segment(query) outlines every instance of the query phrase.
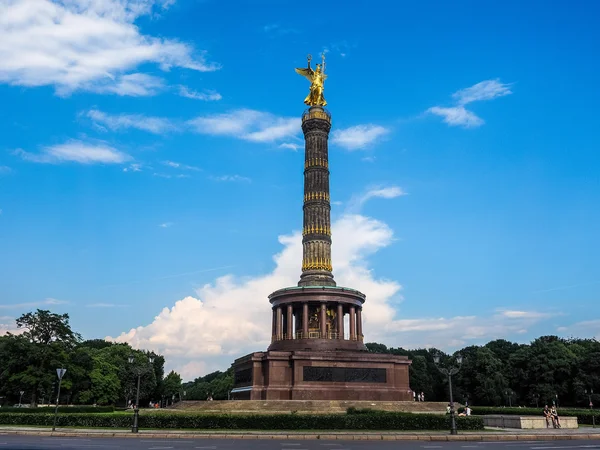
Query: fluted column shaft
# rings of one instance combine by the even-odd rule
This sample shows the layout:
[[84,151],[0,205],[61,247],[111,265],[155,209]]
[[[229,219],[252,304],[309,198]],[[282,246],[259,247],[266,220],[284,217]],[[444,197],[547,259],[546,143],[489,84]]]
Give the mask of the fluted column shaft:
[[309,328],[308,320],[309,321],[308,317],[308,313],[309,307],[308,303],[303,303],[302,322],[302,328],[303,338],[306,339],[308,338]]
[[335,286],[332,273],[331,256],[331,233],[328,146],[328,139],[331,123],[329,115],[320,107],[311,107],[308,112],[304,114],[302,126],[305,139],[304,203],[303,228],[303,256],[301,280],[298,284],[302,286]]
[[283,318],[282,315],[282,308],[279,306],[276,311],[277,317],[276,332],[277,340],[281,340],[283,332],[282,327]]
[[321,306],[320,315],[320,330],[321,338],[325,338],[326,336],[326,304],[322,302]]
[[355,313],[356,309],[353,305],[352,307],[351,305],[349,315],[350,336],[350,340],[356,340],[356,326]]
[[286,328],[287,339],[291,339],[293,334],[293,307],[291,304],[287,306],[287,330]]
[[357,310],[356,315],[357,313],[357,333],[358,339],[362,339],[362,334],[363,336],[362,329],[362,308],[359,307]]
[[340,302],[337,306],[337,318],[338,330],[337,328],[338,335],[338,339],[344,339],[344,323],[343,306]]

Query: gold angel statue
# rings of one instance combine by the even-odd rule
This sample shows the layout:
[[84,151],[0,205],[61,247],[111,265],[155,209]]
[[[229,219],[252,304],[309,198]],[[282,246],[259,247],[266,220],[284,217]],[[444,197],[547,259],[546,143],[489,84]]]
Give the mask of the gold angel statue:
[[324,82],[327,78],[325,71],[325,55],[322,53],[322,64],[316,64],[316,70],[311,69],[311,55],[307,56],[308,64],[307,68],[296,68],[295,71],[299,74],[307,78],[311,83],[310,90],[308,96],[305,98],[304,103],[309,106],[326,106],[327,103],[323,95],[324,87]]

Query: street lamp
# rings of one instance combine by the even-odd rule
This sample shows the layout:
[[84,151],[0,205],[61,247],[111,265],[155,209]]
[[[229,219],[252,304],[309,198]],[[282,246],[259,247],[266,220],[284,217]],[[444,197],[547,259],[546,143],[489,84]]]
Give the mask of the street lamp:
[[[140,382],[142,373],[148,370],[146,368],[143,372],[140,368],[136,368],[137,378],[137,382],[136,401],[134,409],[134,417],[132,429],[132,433],[138,433],[139,403]],[[134,354],[131,354],[128,359],[129,364],[133,364],[135,360]],[[154,356],[150,355],[148,358],[149,364],[153,364],[154,360]]]
[[60,392],[62,380],[66,372],[66,369],[62,368],[57,368],[56,370],[59,381],[57,397],[55,410],[53,426],[52,431],[55,431],[57,419],[58,408],[59,406]]
[[22,405],[22,399],[24,392],[25,391],[20,391],[20,396],[19,405],[19,409]]
[[536,408],[540,407],[539,406],[539,404],[540,394],[534,394],[534,398],[536,403]]
[[448,377],[449,390],[450,404],[451,426],[450,434],[455,435],[457,434],[456,422],[455,417],[455,413],[452,390],[452,376],[457,374],[459,371],[463,360],[462,355],[458,354],[455,359],[457,364],[456,366],[444,367],[440,365],[440,355],[436,354],[434,357],[434,362],[437,368],[440,372]]
[[509,407],[512,407],[512,397],[513,391],[510,389],[509,389],[505,391],[505,395],[507,396],[509,403]]
[[[592,401],[593,389],[590,388],[589,393],[588,390],[584,390],[584,393],[588,395],[589,404],[590,410],[593,410],[593,403]],[[592,415],[592,423],[594,429],[595,427],[595,417],[593,413]]]

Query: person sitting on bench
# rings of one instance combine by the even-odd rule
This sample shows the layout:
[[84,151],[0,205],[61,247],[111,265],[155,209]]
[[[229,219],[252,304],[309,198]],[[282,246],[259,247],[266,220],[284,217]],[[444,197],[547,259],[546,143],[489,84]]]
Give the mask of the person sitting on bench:
[[553,406],[551,410],[551,414],[554,428],[561,428],[560,423],[559,417],[557,413],[557,410],[555,406]]
[[546,404],[543,410],[543,414],[545,418],[546,422],[546,426],[548,429],[550,425],[550,421],[551,419],[554,426],[554,419],[552,418],[551,411],[548,406]]

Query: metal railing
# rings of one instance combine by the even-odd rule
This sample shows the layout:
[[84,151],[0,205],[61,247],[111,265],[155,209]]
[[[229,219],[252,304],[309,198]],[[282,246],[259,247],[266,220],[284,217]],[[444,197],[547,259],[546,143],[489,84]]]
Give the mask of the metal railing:
[[[307,334],[302,331],[299,331],[292,335],[288,335],[287,333],[283,333],[281,336],[273,335],[272,336],[271,342],[275,342],[284,340],[303,339],[326,339],[335,340],[340,339],[340,334],[334,331],[330,331],[325,333],[321,333],[320,331],[313,331],[308,332]],[[342,336],[341,339],[346,340],[363,341],[363,335],[358,335],[356,336],[348,336],[347,338]]]
[[302,118],[302,122],[312,119],[320,119],[325,120],[331,123],[331,114],[325,109],[312,109],[314,110],[309,109],[304,112]]

